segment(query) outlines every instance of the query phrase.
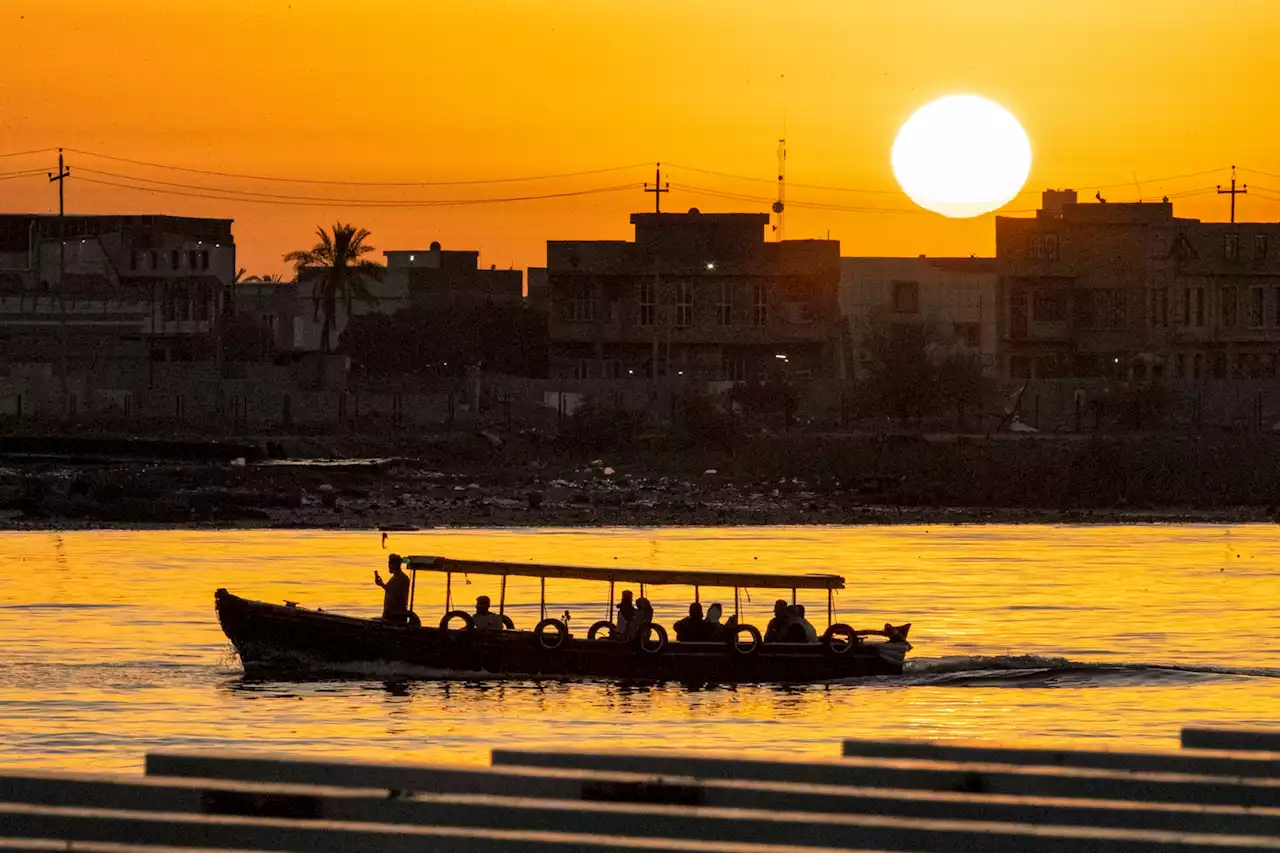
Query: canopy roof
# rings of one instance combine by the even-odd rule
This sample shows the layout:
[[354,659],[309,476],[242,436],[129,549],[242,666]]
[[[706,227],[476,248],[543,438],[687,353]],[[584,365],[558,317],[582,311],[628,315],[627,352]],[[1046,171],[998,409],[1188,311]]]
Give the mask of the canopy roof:
[[832,574],[777,574],[696,570],[647,569],[613,567],[604,568],[491,561],[461,560],[437,556],[411,556],[404,559],[410,570],[490,575],[591,580],[637,584],[787,589],[844,589],[844,577]]

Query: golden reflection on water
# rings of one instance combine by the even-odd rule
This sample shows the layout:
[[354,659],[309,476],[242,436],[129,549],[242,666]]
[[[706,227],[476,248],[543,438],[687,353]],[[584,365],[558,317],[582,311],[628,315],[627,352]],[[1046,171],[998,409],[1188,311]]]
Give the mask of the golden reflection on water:
[[[441,531],[391,534],[386,551],[375,532],[296,531],[0,533],[0,765],[138,767],[146,749],[162,746],[261,748],[366,757],[483,761],[492,746],[661,747],[837,756],[839,737],[870,736],[1174,746],[1182,724],[1270,724],[1280,701],[1280,579],[1275,526],[1064,527],[1028,526]],[[1105,665],[991,678],[927,673],[877,683],[789,688],[758,686],[697,690],[679,686],[626,687],[603,683],[245,682],[213,615],[212,592],[220,585],[248,597],[376,616],[382,596],[371,580],[390,552],[597,565],[840,573],[848,583],[837,599],[837,619],[865,627],[911,621],[915,658],[932,670],[946,657],[1032,655]],[[572,611],[576,631],[605,614],[607,584],[548,580],[548,612]],[[511,579],[507,610],[519,627],[530,628],[538,617],[538,580]],[[415,608],[429,624],[444,611],[444,579],[422,574]],[[660,621],[669,624],[685,613],[692,589],[649,588]],[[496,578],[454,578],[454,606],[468,606],[480,593],[499,598]],[[745,619],[763,627],[775,594],[765,589],[743,599]],[[824,593],[800,592],[820,630],[827,614]],[[1231,669],[1223,674],[1128,666],[1139,663]],[[702,589],[702,600],[732,604],[732,592]]]

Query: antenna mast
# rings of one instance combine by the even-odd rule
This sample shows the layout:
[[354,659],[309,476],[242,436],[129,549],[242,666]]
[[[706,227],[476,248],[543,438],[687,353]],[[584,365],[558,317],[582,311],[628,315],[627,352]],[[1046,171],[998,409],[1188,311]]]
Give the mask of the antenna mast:
[[777,222],[773,229],[775,231],[777,240],[781,242],[784,238],[785,181],[786,144],[785,139],[780,139],[778,146],[777,193],[777,199],[771,208],[777,217]]

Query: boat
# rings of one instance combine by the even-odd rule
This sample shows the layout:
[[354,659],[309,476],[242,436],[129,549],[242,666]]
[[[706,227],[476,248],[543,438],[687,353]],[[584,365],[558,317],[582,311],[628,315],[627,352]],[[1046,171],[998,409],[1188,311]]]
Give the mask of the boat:
[[[401,560],[411,577],[409,616],[403,623],[349,616],[299,606],[295,601],[278,604],[248,600],[219,588],[215,594],[216,611],[223,631],[235,647],[247,675],[308,675],[392,673],[396,675],[450,678],[580,678],[708,684],[767,683],[805,683],[902,674],[910,624],[858,630],[834,620],[834,592],[844,588],[844,577],[832,574],[771,574],[751,572],[586,567],[452,559],[440,556],[411,556]],[[613,596],[618,584],[639,587],[642,599],[650,586],[692,586],[697,601],[705,588],[733,589],[733,610],[723,642],[674,641],[656,621],[628,643],[615,638]],[[743,593],[752,590],[790,590],[793,604],[798,590],[826,590],[829,623],[818,642],[764,642],[758,628],[737,619]],[[547,616],[546,582],[548,578],[608,583],[608,597],[603,616],[581,634],[570,631],[571,615]],[[504,624],[504,630],[475,630],[469,613],[451,608],[453,576],[498,576],[501,590],[497,611]],[[531,629],[517,630],[506,610],[507,579],[515,576],[541,579],[541,620]],[[438,623],[425,625],[412,609],[420,573],[444,574],[446,607]]]

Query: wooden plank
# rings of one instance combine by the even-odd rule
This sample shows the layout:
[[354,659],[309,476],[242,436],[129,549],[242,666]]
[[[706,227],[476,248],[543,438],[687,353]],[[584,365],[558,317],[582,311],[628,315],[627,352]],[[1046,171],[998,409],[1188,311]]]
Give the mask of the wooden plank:
[[1265,754],[1246,756],[1223,750],[1193,750],[1154,752],[1136,752],[1101,750],[1076,750],[1018,747],[955,743],[936,744],[931,742],[847,739],[843,743],[843,755],[852,757],[926,760],[1088,768],[1151,772],[1271,778],[1280,778],[1280,755]]
[[1187,727],[1182,729],[1181,738],[1181,745],[1186,748],[1217,750],[1267,752],[1280,753],[1280,729],[1226,729]]
[[1280,780],[1269,780],[1177,774],[1137,773],[1079,768],[1022,767],[994,764],[848,758],[830,762],[798,762],[650,753],[644,754],[609,754],[567,751],[493,750],[493,765],[549,767],[689,776],[700,779],[743,779],[886,788],[899,788],[1069,798],[1278,807],[1280,803]]
[[844,577],[832,574],[797,573],[793,574],[666,569],[650,569],[615,567],[580,567],[576,566],[453,559],[441,556],[408,556],[405,561],[409,570],[526,577],[572,579],[635,584],[701,586],[717,588],[782,589],[844,589]]
[[0,838],[0,853],[79,853],[248,853],[248,851],[234,851],[223,849],[215,851],[208,848],[140,846],[128,844],[85,842],[72,843],[49,839],[8,839]]
[[[784,820],[765,812],[649,806],[638,810],[629,805],[598,806],[590,810],[557,801],[500,800],[486,805],[481,797],[472,802],[435,810],[453,821],[475,821],[464,825],[428,826],[194,815],[178,813],[50,807],[0,803],[0,833],[18,837],[57,838],[68,841],[105,841],[268,850],[328,851],[374,849],[392,852],[413,850],[452,851],[499,850],[514,853],[603,853],[622,850],[701,851],[732,849],[744,853],[806,853],[813,849],[912,851],[919,853],[950,853],[957,850],[991,853],[1034,850],[1044,853],[1195,853],[1280,850],[1280,838],[1006,824],[992,822],[911,820],[885,817],[796,814]],[[589,833],[566,832],[562,827],[591,825]],[[513,824],[536,822],[539,827],[511,828]],[[768,843],[784,836],[788,844]]]
[[[148,755],[148,764],[180,774],[191,787],[241,785],[254,794],[296,795],[333,789],[299,787],[313,784],[354,785],[352,796],[372,789],[385,801],[387,789],[423,793],[457,793],[602,802],[666,803],[714,807],[969,820],[1280,836],[1280,809],[1070,799],[731,780],[703,780],[635,774],[529,768],[461,768],[327,761],[303,758],[183,754]],[[97,792],[94,780],[75,780],[63,787],[57,777],[0,777],[0,798],[39,804],[64,804],[100,807],[190,809],[194,797],[176,798],[184,779],[157,777],[107,781],[135,786],[138,794],[125,798],[115,791]],[[284,780],[298,785],[275,785],[249,781],[218,781],[212,780]],[[149,793],[148,781],[165,789],[160,795]]]

